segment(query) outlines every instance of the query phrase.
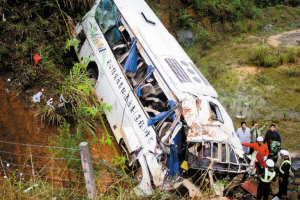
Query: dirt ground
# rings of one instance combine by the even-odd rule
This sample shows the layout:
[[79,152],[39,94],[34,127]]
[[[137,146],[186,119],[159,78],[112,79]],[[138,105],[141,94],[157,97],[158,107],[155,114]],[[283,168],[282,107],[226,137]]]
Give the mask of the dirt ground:
[[[49,124],[45,121],[42,121],[40,117],[36,115],[36,110],[30,99],[34,93],[37,93],[41,88],[37,86],[36,89],[29,90],[20,93],[16,90],[12,90],[12,83],[1,77],[0,78],[0,141],[37,145],[48,145],[52,146],[48,139],[51,134],[59,134],[58,127],[54,124]],[[26,154],[30,155],[31,153],[36,156],[52,156],[48,149],[35,147],[30,148],[25,146],[3,143],[0,142],[0,156],[2,161],[12,163],[19,165],[27,165],[31,166],[32,163],[36,166],[42,167],[47,166],[45,167],[65,168],[61,163],[52,161],[50,163],[49,159],[39,158],[32,158],[32,162],[29,156],[13,155],[16,154]],[[105,144],[93,144],[90,148],[91,154],[98,159],[105,159],[110,165],[114,166],[112,159],[116,157],[112,146]],[[101,185],[103,186],[112,184],[114,179],[110,179],[115,176],[111,173],[101,178]],[[59,179],[73,178],[71,177],[66,177],[66,173],[61,170],[56,170],[53,177]],[[113,142],[119,156],[122,155],[121,149],[116,142]],[[94,171],[105,173],[110,170],[110,169],[103,167]],[[103,127],[97,127],[96,135],[101,135]],[[52,171],[46,171],[42,174],[46,176],[51,176]],[[99,188],[99,192],[106,192],[106,187]],[[70,132],[75,134],[75,128],[71,127]],[[26,172],[31,173],[31,169],[30,166]],[[0,179],[3,179],[3,172],[1,177],[0,175]],[[9,152],[15,154],[9,154],[4,152]]]
[[296,30],[289,31],[274,35],[270,36],[268,39],[268,43],[271,45],[276,47],[280,45],[280,44],[288,46],[295,46],[300,44],[300,29],[296,29]]
[[[48,136],[53,132],[57,132],[57,126],[50,126],[46,123],[41,121],[35,115],[35,110],[32,103],[30,103],[30,96],[27,96],[27,94],[21,94],[16,97],[16,91],[10,91],[9,86],[10,82],[8,82],[2,78],[0,78],[0,140],[18,143],[22,143],[44,145],[49,145]],[[28,148],[23,146],[0,143],[0,151],[3,151],[15,153],[23,153]],[[21,162],[20,157],[14,157],[8,154],[1,153],[1,160],[8,160],[11,162]],[[38,155],[43,152],[38,149],[34,153]],[[28,103],[24,101],[24,96],[26,100],[26,95]]]

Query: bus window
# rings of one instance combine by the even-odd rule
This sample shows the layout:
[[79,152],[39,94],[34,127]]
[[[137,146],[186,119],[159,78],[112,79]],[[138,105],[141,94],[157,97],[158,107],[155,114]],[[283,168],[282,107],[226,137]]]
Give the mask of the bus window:
[[119,40],[120,42],[121,36],[121,35],[117,27],[114,27],[112,28],[108,31],[105,33],[105,37],[111,46],[114,46]]
[[102,0],[99,4],[96,10],[95,18],[99,26],[102,30],[105,33],[113,27],[115,26],[119,15],[118,11],[115,5],[109,0]]

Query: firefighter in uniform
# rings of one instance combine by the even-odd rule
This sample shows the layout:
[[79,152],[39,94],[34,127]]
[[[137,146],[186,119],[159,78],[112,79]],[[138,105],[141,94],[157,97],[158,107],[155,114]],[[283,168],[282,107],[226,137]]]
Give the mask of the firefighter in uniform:
[[267,167],[264,168],[260,173],[260,182],[257,189],[257,199],[260,200],[263,196],[263,200],[267,200],[269,196],[270,190],[270,185],[271,181],[275,181],[276,177],[276,173],[274,170],[274,168],[275,164],[273,160],[269,159],[266,162]]
[[289,156],[289,152],[286,150],[281,150],[280,153],[281,158],[282,156],[282,161],[280,166],[279,169],[279,192],[277,196],[280,198],[287,195],[287,191],[288,181],[289,174],[291,170],[291,159]]

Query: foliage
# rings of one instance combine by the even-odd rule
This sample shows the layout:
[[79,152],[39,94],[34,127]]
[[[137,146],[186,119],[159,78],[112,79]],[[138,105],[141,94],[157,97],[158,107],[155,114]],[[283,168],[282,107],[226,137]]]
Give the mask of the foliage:
[[296,75],[295,70],[295,68],[286,68],[286,70],[288,74],[289,77],[294,77]]
[[196,29],[196,33],[195,38],[198,42],[204,43],[208,41],[208,39],[209,33],[202,27],[198,24]]
[[288,48],[287,53],[287,59],[288,63],[295,63],[296,61],[296,54],[294,49],[292,48]]
[[[48,153],[50,157],[54,155],[55,157],[66,158],[65,160],[60,160],[61,164],[67,166],[69,167],[67,168],[76,168],[80,167],[80,162],[74,161],[73,162],[72,158],[79,158],[79,154],[78,153],[74,153],[74,150],[78,149],[79,147],[80,142],[81,142],[85,141],[81,134],[79,132],[76,134],[72,135],[70,132],[70,124],[65,121],[63,121],[60,125],[59,130],[58,128],[59,134],[56,134],[58,135],[52,133],[49,138],[50,143],[54,146],[61,146],[65,148],[75,149],[73,150],[57,149],[48,148],[49,152],[50,153]],[[76,173],[73,174],[76,175]]]
[[255,50],[253,54],[252,59],[256,65],[263,66],[265,66],[267,61],[267,59],[266,59],[269,53],[268,49],[265,46],[259,45]]
[[67,50],[70,51],[70,47],[72,46],[77,47],[79,45],[80,41],[79,40],[75,38],[76,39],[71,40],[67,40],[66,47]]
[[285,61],[289,63],[295,63],[296,61],[296,55],[297,57],[295,50],[292,48],[288,48],[287,53],[281,53],[278,51],[279,52],[275,55],[270,52],[268,48],[262,45],[259,45],[254,51],[250,59],[254,64],[258,66],[269,67],[275,67],[283,64]]
[[290,113],[289,112],[285,110],[283,113],[284,119],[285,120],[287,120],[289,117]]
[[184,9],[181,15],[181,22],[184,29],[191,28],[193,28],[194,24],[194,20],[195,21],[192,17],[192,15],[188,13],[188,9],[190,8],[185,8],[187,9]]

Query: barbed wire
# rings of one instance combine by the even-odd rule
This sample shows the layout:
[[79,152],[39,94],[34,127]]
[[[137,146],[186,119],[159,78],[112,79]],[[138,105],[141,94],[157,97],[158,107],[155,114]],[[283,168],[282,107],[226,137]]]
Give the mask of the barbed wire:
[[[112,169],[120,176],[125,177],[124,173],[118,170],[114,167],[110,165],[106,162],[102,160],[101,160],[96,157],[92,155],[90,155],[91,157],[95,159],[99,162],[100,162],[106,166]],[[136,181],[135,180],[128,176],[132,181]]]
[[[10,152],[4,151],[0,151],[0,153],[5,153],[14,155],[27,156],[32,157],[43,158],[55,160],[67,160],[82,161],[82,160],[89,163],[94,163],[105,164],[105,165],[108,164],[103,161],[99,160],[99,162],[91,161],[89,161],[85,159],[68,158],[58,158],[54,157],[40,156],[29,154],[23,154]],[[81,151],[80,149],[77,151]]]
[[[86,184],[86,182],[78,181],[67,179],[60,179],[52,177],[42,175],[26,173],[23,172],[13,171],[9,169],[5,169],[8,170],[4,172],[7,174],[10,173],[14,175],[19,175],[19,177],[23,177],[23,175],[28,176],[33,176],[41,178],[45,178],[54,180],[70,182],[81,184]],[[118,189],[120,188],[112,185],[102,185],[98,184],[95,186],[99,187],[103,187],[110,188]],[[27,181],[25,181],[27,180],[21,180],[26,182],[28,183],[32,183]],[[71,190],[73,188],[66,188]],[[103,182],[105,181],[100,181]],[[45,187],[47,186],[42,186]]]
[[[16,174],[20,176],[21,178],[24,175],[30,176],[34,176],[42,178],[57,180],[62,181],[66,181],[71,182],[78,183],[82,184],[87,182],[77,181],[76,181],[69,179],[62,179],[46,176],[39,173],[41,172],[36,172],[36,174],[29,173],[18,171],[12,170],[8,167],[6,167],[4,166],[6,171],[4,172],[6,173],[10,173],[16,175]],[[101,178],[105,178],[115,180],[120,180],[115,178],[104,176],[102,173]],[[104,187],[111,187],[115,188],[115,186],[100,185],[98,184],[95,186]],[[103,181],[103,180],[100,182],[112,182],[110,181]]]
[[60,168],[50,167],[42,166],[44,167],[34,166],[22,165],[9,162],[5,161],[2,161],[3,163],[11,165],[16,166],[27,168],[32,168],[47,169],[59,170],[66,171],[73,171],[80,172],[84,172],[83,170],[73,169],[68,169]]
[[11,173],[15,175],[18,174],[21,178],[24,175],[42,178],[50,179],[54,180],[63,181],[72,182],[82,184],[86,184],[86,182],[78,181],[67,179],[61,179],[48,176],[41,175],[29,173],[24,172],[12,171],[8,169],[7,170],[5,173]]
[[[81,159],[69,157],[70,158],[62,157],[50,157],[46,156],[36,155],[21,153],[17,153],[6,151],[0,151],[0,153],[22,156],[26,156],[45,159],[58,160],[63,160],[82,161],[94,164],[101,164],[111,169],[116,173],[102,172],[96,172],[94,169],[93,172],[94,174],[99,175],[100,181],[99,183],[104,182],[112,182],[106,180],[101,182],[101,178],[104,178],[114,180],[118,180],[122,181],[122,179],[127,182],[127,179],[123,179],[127,176],[133,183],[137,183],[137,180],[132,178],[133,177],[128,176],[113,166],[108,164],[106,160],[102,160],[96,157],[97,156],[90,155],[93,160],[89,161],[85,159]],[[38,169],[42,169],[33,173],[22,172],[12,169],[14,168],[7,168],[4,173],[11,174],[15,177],[22,177],[22,181],[25,181],[26,175],[34,178],[49,179],[58,181],[63,182],[69,182],[79,184],[85,184],[87,183],[79,180],[75,180],[59,178],[55,178],[50,176],[42,175],[44,173],[43,170],[44,169],[68,171],[72,171],[81,173],[86,171],[79,169],[68,169],[52,167],[54,166],[50,167],[42,166],[44,167],[36,166],[22,165],[6,161],[2,162],[13,166],[17,166],[25,168]],[[75,149],[60,147],[37,145],[24,144],[12,142],[2,141],[0,139],[0,143],[28,146],[34,147],[53,148],[68,150],[72,150],[72,153],[80,152],[89,153],[81,149]],[[113,185],[102,185],[96,184],[97,188],[103,187],[108,188],[118,189],[120,188]],[[123,178],[116,178],[105,176],[105,174],[109,174],[113,175],[120,176]],[[111,197],[115,197],[117,198],[122,196],[105,195],[99,192],[99,195]],[[57,190],[61,189],[69,190],[73,191],[73,188],[57,188]],[[70,153],[66,156],[69,156],[71,153]]]
[[23,154],[10,152],[4,151],[0,151],[2,153],[10,154],[14,155],[27,156],[35,157],[40,158],[44,158],[56,160],[68,160],[81,161],[81,159],[71,158],[60,158],[52,157],[40,156],[27,154]]
[[[44,166],[42,167],[38,166],[34,166],[22,165],[9,162],[5,161],[2,161],[3,163],[8,164],[13,166],[17,166],[25,168],[30,168],[41,169],[56,170],[67,171],[84,172],[83,170],[73,169],[58,168],[52,167],[48,167]],[[103,172],[98,172],[94,171],[94,174],[99,175],[102,177],[110,179],[118,180],[118,179],[110,177],[104,176],[102,175],[106,174],[104,175],[112,174],[110,175],[115,175],[115,173]]]
[[45,148],[49,148],[60,149],[69,150],[78,151],[81,149],[75,149],[63,147],[49,146],[45,145],[47,146],[41,145],[34,145],[30,144],[18,143],[14,142],[2,141],[0,139],[0,143],[12,144],[19,145],[34,147]]

